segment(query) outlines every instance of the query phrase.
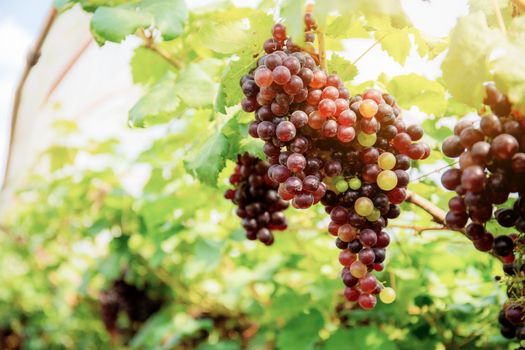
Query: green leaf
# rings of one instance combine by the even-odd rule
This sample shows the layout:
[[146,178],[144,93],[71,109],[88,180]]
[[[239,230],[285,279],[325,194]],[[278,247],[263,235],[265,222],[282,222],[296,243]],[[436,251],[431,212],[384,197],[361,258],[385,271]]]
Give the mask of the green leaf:
[[337,73],[341,79],[341,80],[345,82],[349,82],[353,80],[353,78],[357,75],[358,71],[356,66],[347,60],[343,57],[339,55],[334,53],[331,58],[328,62],[328,71],[331,73]]
[[497,88],[506,95],[515,106],[517,108],[523,112],[525,112],[525,59],[515,59],[518,57],[525,58],[525,47],[516,45],[508,47],[504,55],[497,59],[492,64],[494,78]]
[[205,184],[216,187],[219,174],[226,164],[226,157],[229,151],[230,145],[225,135],[219,131],[215,135],[208,139],[204,145],[199,150],[190,160],[185,161],[185,167],[188,172]]
[[212,106],[216,96],[217,84],[213,82],[210,76],[197,64],[191,64],[181,71],[174,87],[175,91],[184,103],[190,107],[201,107]]
[[303,44],[305,39],[304,34],[305,25],[304,24],[304,16],[303,12],[304,8],[304,0],[286,0],[281,6],[281,15],[284,19],[286,25],[287,35],[292,38],[293,42],[299,45]]
[[478,12],[459,19],[458,23],[451,33],[451,40],[448,53],[444,60],[442,65],[443,77],[447,87],[455,99],[466,104],[476,108],[480,108],[484,95],[484,88],[483,83],[490,78],[488,59],[495,41],[500,37],[496,31],[488,27],[485,16],[482,13]]
[[126,6],[112,8],[108,7],[99,7],[95,12],[91,20],[91,29],[95,39],[101,45],[108,41],[119,43],[129,35],[134,33],[140,28],[149,26],[153,20],[152,16],[148,13],[143,12],[137,9]]
[[[231,54],[236,53],[240,54],[253,55],[261,51],[261,44],[268,38],[274,20],[266,13],[259,11],[255,11],[246,17],[246,11],[231,10],[227,12],[220,12],[206,21],[200,29],[198,33],[198,37],[204,46],[216,52],[224,54]],[[245,19],[248,19],[249,28],[246,28]]]
[[136,84],[151,84],[156,82],[162,78],[168,71],[175,71],[175,68],[160,56],[147,48],[141,46],[136,49],[130,63],[132,72],[133,82]]
[[241,89],[239,85],[239,81],[243,75],[248,73],[249,71],[256,63],[253,57],[247,55],[243,56],[236,60],[231,60],[226,68],[225,68],[223,76],[221,80],[221,86],[220,90],[224,95],[224,102],[225,106],[233,106],[239,104],[244,97]]
[[305,350],[312,349],[315,343],[319,338],[319,332],[324,324],[324,320],[319,311],[313,309],[307,314],[305,313],[301,314],[289,321],[279,333],[277,337],[277,347],[281,350]]
[[403,108],[408,109],[413,106],[417,106],[421,111],[438,116],[441,116],[445,111],[447,106],[446,91],[444,87],[435,81],[427,79],[415,73],[397,76],[391,79],[387,84],[387,90],[395,97],[398,104]]
[[385,30],[383,29],[377,31],[376,36],[376,40],[381,40],[381,47],[396,61],[402,65],[404,65],[408,56],[410,52],[411,46],[409,36],[409,31],[406,29],[400,29],[391,27]]
[[144,0],[137,3],[125,4],[115,7],[98,7],[93,16],[91,22],[91,29],[95,38],[99,44],[103,44],[107,41],[120,43],[127,36],[135,33],[138,29],[153,26],[161,32],[162,36],[165,40],[170,40],[174,39],[184,32],[184,25],[188,17],[188,12],[184,0]]
[[236,342],[230,341],[224,341],[213,344],[205,343],[201,343],[197,348],[197,350],[240,350],[241,348],[240,344]]
[[337,16],[328,26],[325,34],[329,37],[346,39],[351,38],[370,38],[370,35],[361,22],[360,18],[352,18],[348,16]]
[[188,10],[184,0],[143,0],[138,5],[142,10],[152,15],[154,19],[154,27],[161,31],[162,37],[166,40],[173,40],[183,33],[185,24],[188,18]]
[[155,85],[151,87],[147,93],[133,106],[129,113],[129,124],[133,127],[146,127],[148,126],[166,122],[173,118],[176,111],[180,104],[180,100],[175,93],[175,83],[172,77],[168,76]]
[[342,329],[337,330],[323,345],[320,349],[325,350],[338,350],[347,348],[350,343],[352,348],[353,349],[382,350],[396,350],[397,346],[393,341],[389,340],[386,334],[374,327],[361,327],[348,330]]

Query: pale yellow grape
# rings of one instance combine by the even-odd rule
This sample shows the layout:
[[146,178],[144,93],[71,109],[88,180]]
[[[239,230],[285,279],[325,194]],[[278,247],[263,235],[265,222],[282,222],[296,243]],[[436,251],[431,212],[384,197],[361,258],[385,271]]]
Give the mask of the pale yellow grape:
[[374,209],[374,207],[373,203],[371,199],[367,197],[361,197],[356,200],[356,201],[354,205],[354,209],[357,214],[361,216],[366,217],[372,214]]
[[343,179],[342,179],[338,181],[337,181],[335,185],[337,191],[341,193],[347,191],[349,186],[347,182]]
[[379,156],[378,160],[378,164],[381,169],[385,170],[389,170],[393,169],[396,163],[396,159],[395,155],[389,152],[384,152]]
[[377,184],[379,188],[385,191],[389,191],[393,189],[397,186],[398,181],[397,176],[395,172],[391,170],[384,170],[379,173],[379,174],[377,178]]
[[352,190],[359,190],[357,189],[361,188],[362,183],[360,179],[356,177],[352,177],[348,182],[349,186]]
[[396,298],[396,293],[394,289],[389,287],[386,287],[380,292],[379,297],[382,302],[386,304],[390,304],[394,302]]
[[360,261],[355,261],[350,267],[350,274],[356,278],[363,278],[367,273],[367,266]]
[[367,134],[361,131],[362,132],[359,132],[357,137],[358,143],[364,147],[370,147],[374,145],[377,140],[377,136],[375,133],[371,134]]

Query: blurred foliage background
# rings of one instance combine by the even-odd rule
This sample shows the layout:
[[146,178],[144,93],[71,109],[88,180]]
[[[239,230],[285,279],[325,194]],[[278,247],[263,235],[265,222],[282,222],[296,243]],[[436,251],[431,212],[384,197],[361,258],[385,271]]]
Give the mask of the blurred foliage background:
[[[373,311],[362,311],[343,300],[337,249],[325,228],[329,219],[320,206],[308,211],[286,210],[290,225],[270,248],[247,240],[230,203],[222,198],[237,154],[246,150],[261,155],[261,145],[247,138],[246,127],[250,117],[239,110],[241,95],[237,80],[251,67],[273,23],[274,1],[263,1],[255,8],[243,8],[221,0],[207,7],[188,8],[182,0],[109,1],[105,0],[55,1],[61,12],[77,5],[92,13],[91,30],[98,43],[120,42],[132,34],[141,40],[130,63],[134,83],[143,87],[144,94],[129,112],[129,126],[155,128],[155,137],[138,152],[129,152],[118,139],[92,140],[73,122],[66,120],[54,124],[57,143],[42,153],[2,214],[0,267],[0,347],[7,349],[177,349],[220,350],[254,349],[319,350],[346,349],[510,349],[516,346],[500,336],[496,319],[506,294],[493,277],[501,273],[501,263],[490,256],[476,251],[461,234],[444,230],[422,210],[405,202],[402,216],[389,225],[393,238],[384,270],[378,278],[397,290],[398,300],[392,305],[379,304]],[[331,0],[317,4],[316,13],[330,49],[328,69],[339,74],[353,93],[374,85],[395,94],[401,106],[414,112],[413,121],[422,122],[435,153],[422,164],[414,163],[413,178],[446,164],[438,145],[450,132],[449,123],[481,106],[483,80],[496,80],[517,105],[523,100],[520,80],[500,61],[488,61],[490,45],[501,39],[491,1],[472,1],[471,13],[460,20],[451,38],[430,38],[413,27],[399,2],[357,1],[353,6],[344,1]],[[358,68],[343,56],[343,38],[374,38],[394,60],[403,66],[412,48],[425,60],[444,57],[442,77],[434,79],[411,73],[353,84]],[[162,305],[137,322],[124,309],[118,314],[117,329],[106,330],[103,303],[116,280],[143,292],[133,306],[142,308],[140,300],[153,300]],[[523,19],[511,16],[515,6],[502,0],[499,5],[510,35],[503,42],[514,50],[523,50]],[[439,173],[415,181],[410,188],[445,209],[449,196],[438,183]],[[303,1],[283,1],[279,12],[292,33],[301,33]],[[479,73],[457,82],[457,72],[475,72]],[[477,35],[485,35],[483,45]]]

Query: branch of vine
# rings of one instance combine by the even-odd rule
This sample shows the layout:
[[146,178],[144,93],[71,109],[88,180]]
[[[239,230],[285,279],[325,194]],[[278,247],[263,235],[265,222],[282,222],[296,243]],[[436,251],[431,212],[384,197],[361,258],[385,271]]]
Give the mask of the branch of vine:
[[182,69],[184,66],[183,62],[179,60],[174,57],[166,50],[156,44],[154,38],[143,30],[140,30],[137,34],[143,41],[144,47],[152,51],[157,54],[162,58],[175,67],[175,68]]

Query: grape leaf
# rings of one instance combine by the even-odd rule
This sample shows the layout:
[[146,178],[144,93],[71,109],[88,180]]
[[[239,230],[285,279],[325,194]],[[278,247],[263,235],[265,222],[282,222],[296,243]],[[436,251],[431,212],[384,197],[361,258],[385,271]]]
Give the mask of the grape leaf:
[[443,78],[449,91],[459,101],[476,108],[480,108],[484,93],[483,83],[490,79],[488,60],[490,53],[495,42],[499,37],[495,30],[489,28],[484,15],[478,12],[459,19],[457,24],[451,34],[451,40],[448,53],[442,64]]
[[356,66],[347,60],[343,57],[339,55],[334,53],[331,58],[328,62],[328,71],[331,73],[337,73],[341,79],[341,80],[345,82],[349,82],[353,80],[353,78],[357,75],[358,71]]
[[188,17],[188,12],[184,0],[143,0],[137,3],[124,4],[114,7],[107,7],[103,6],[96,9],[91,20],[91,30],[97,42],[101,45],[108,41],[120,43],[127,36],[135,33],[138,29],[148,27],[152,25],[161,32],[162,36],[165,40],[170,40],[174,39],[184,32],[184,25]]
[[136,84],[144,84],[146,85],[154,83],[161,79],[168,71],[173,71],[176,69],[165,60],[157,54],[144,47],[138,47],[135,51],[133,56],[130,62],[133,81]]
[[281,15],[284,19],[286,25],[287,35],[292,38],[293,42],[299,45],[304,45],[304,29],[305,29],[303,12],[304,6],[304,0],[286,0],[281,6]]
[[95,12],[91,20],[91,30],[96,41],[101,45],[108,41],[116,42],[118,43],[125,39],[126,36],[135,33],[139,28],[149,26],[152,21],[152,16],[148,13],[142,12],[128,6],[123,6],[114,8],[106,7],[99,7]]
[[386,51],[394,60],[402,65],[404,65],[408,56],[410,52],[411,45],[409,37],[409,31],[406,29],[401,29],[390,27],[391,28],[378,30],[376,34],[376,40],[381,40],[381,45],[382,49]]
[[174,86],[175,91],[184,103],[191,107],[204,107],[213,105],[216,96],[217,84],[213,82],[209,75],[197,64],[191,64],[181,71],[179,76]]
[[175,93],[175,82],[173,77],[168,76],[160,81],[149,89],[149,90],[132,108],[129,113],[129,124],[134,127],[144,127],[169,121],[173,116],[180,104],[180,100]]
[[241,89],[239,85],[239,81],[243,75],[248,73],[251,68],[257,63],[251,56],[245,55],[236,60],[231,60],[225,70],[221,82],[221,86],[220,90],[224,93],[224,101],[226,106],[230,106],[237,105],[242,99],[244,97]]
[[225,167],[227,159],[232,160],[237,160],[237,154],[241,152],[241,138],[243,137],[238,120],[240,113],[236,113],[210,138],[199,148],[184,162],[186,170],[200,181],[208,185],[215,187],[217,186],[217,180],[220,173]]
[[324,319],[318,310],[313,309],[307,314],[301,314],[289,321],[279,333],[277,337],[277,347],[281,350],[304,350],[313,349],[313,345],[319,338],[319,334],[318,334],[324,323]]
[[435,81],[427,79],[415,73],[397,76],[391,79],[387,84],[387,89],[392,95],[396,97],[397,103],[402,107],[408,109],[413,106],[417,106],[421,111],[439,116],[445,112],[447,106],[446,91],[442,85]]
[[[361,22],[360,18],[354,18],[347,16],[338,16],[327,26],[326,33],[327,37],[348,39],[346,38],[369,38],[370,36],[368,32],[365,28]],[[351,22],[349,26],[349,21]]]
[[516,57],[525,57],[525,48],[522,46],[514,46],[508,47],[506,53],[499,58],[493,61],[492,66],[494,80],[498,89],[504,93],[515,106],[519,111],[525,112],[525,59],[516,59]]
[[162,36],[165,40],[172,40],[176,38],[184,32],[184,25],[188,18],[188,10],[184,0],[144,0],[137,4],[141,10],[151,14],[154,19],[154,26],[161,32]]

